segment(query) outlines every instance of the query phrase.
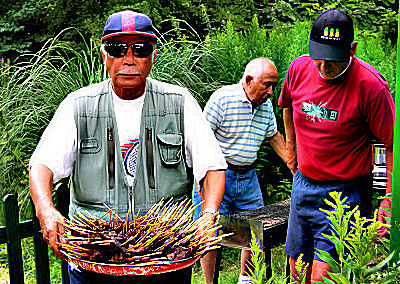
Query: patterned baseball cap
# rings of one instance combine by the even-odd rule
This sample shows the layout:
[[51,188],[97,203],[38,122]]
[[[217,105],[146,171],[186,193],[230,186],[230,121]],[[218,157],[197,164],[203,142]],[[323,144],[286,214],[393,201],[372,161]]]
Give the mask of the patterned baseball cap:
[[310,35],[309,46],[309,52],[312,59],[328,60],[335,61],[344,62],[348,61],[350,57],[351,45],[354,39],[354,34],[353,21],[347,14],[340,10],[336,9],[330,9],[320,14],[316,19],[312,26]]
[[151,19],[147,15],[129,10],[125,10],[123,11],[117,12],[108,17],[106,22],[101,40],[103,41],[112,37],[124,35],[136,35],[150,39],[152,42],[156,43],[157,37],[155,34]]

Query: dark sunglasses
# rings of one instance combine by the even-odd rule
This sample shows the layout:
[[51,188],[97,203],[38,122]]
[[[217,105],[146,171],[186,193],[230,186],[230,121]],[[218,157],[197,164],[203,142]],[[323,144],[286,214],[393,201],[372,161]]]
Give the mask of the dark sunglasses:
[[[106,42],[104,45],[104,49],[110,56],[117,57],[122,57],[126,55],[128,51],[129,44],[126,43],[121,41],[109,41],[111,42]],[[145,42],[138,42],[130,45],[132,50],[133,55],[140,58],[145,58],[149,56],[153,51],[153,45],[150,44]]]

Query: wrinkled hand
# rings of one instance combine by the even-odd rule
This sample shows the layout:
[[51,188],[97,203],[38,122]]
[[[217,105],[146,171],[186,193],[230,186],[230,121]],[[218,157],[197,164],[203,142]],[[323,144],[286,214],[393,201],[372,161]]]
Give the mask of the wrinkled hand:
[[[204,226],[203,229],[204,230],[210,229],[216,224],[215,215],[207,212],[208,213],[204,213],[200,218],[200,224],[202,224]],[[215,234],[216,236],[216,231]]]
[[[391,202],[389,198],[384,198],[378,211],[378,221],[380,221],[384,224],[391,224],[385,219],[387,218],[391,218],[391,213],[384,209],[391,209]],[[389,229],[385,227],[381,227],[378,231],[378,236],[381,237],[389,237]]]
[[60,245],[58,244],[63,241],[62,236],[64,233],[64,227],[62,223],[64,222],[64,218],[53,206],[49,206],[45,208],[38,206],[37,211],[37,216],[39,220],[42,229],[44,241],[48,244],[51,250],[59,257],[64,260],[66,260],[65,255],[60,252],[59,249]]
[[214,224],[215,220],[215,215],[211,213],[207,212],[205,213],[200,217],[204,222],[208,222],[211,221],[211,224]]

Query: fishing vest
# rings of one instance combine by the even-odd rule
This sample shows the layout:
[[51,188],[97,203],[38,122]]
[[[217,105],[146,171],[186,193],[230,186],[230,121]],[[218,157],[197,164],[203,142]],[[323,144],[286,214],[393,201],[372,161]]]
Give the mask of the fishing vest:
[[86,211],[95,216],[100,217],[108,211],[106,205],[113,209],[119,216],[125,217],[129,209],[135,214],[140,210],[140,215],[145,214],[153,204],[163,199],[171,197],[178,201],[190,196],[193,183],[193,176],[191,170],[187,167],[185,159],[184,126],[184,95],[185,89],[148,78],[146,84],[144,103],[141,118],[139,144],[137,151],[136,168],[133,186],[129,186],[124,168],[118,135],[118,130],[113,106],[111,81],[107,80],[82,89],[74,93],[74,117],[77,128],[77,156],[73,172],[71,176],[71,196],[69,212],[70,219],[78,211],[87,215]]

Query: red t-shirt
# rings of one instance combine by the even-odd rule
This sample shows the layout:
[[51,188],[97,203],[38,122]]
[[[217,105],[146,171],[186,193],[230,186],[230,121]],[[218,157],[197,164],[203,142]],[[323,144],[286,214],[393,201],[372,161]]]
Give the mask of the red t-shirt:
[[308,55],[300,57],[293,61],[288,70],[279,101],[279,105],[284,108],[293,105],[293,118],[297,142],[298,165],[301,172],[306,176],[320,181],[350,179],[369,173],[372,169],[373,165],[371,141],[375,137],[390,147],[393,143],[394,117],[394,103],[387,82],[372,66],[354,56],[350,65],[344,75],[332,80],[322,78],[312,59]]

